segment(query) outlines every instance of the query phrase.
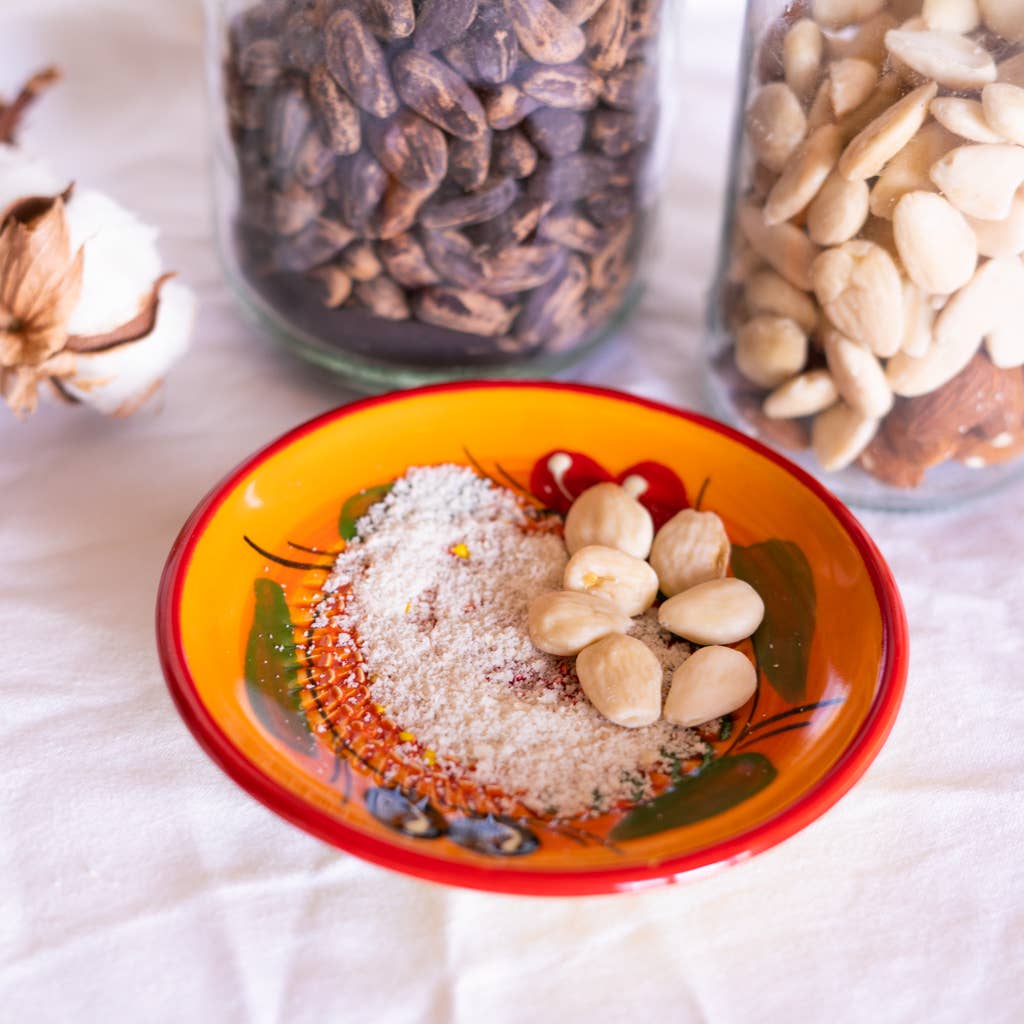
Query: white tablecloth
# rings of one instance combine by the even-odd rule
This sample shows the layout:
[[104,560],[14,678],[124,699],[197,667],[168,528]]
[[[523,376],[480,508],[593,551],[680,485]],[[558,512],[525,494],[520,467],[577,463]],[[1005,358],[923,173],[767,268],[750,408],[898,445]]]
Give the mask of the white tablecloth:
[[[913,656],[906,702],[889,743],[861,783],[827,815],[791,840],[752,861],[698,882],[639,895],[564,901],[513,899],[433,887],[366,865],[290,827],[243,793],[203,755],[173,710],[158,668],[152,629],[153,598],[164,556],[191,507],[228,467],[287,428],[350,397],[342,388],[279,352],[240,315],[221,279],[210,241],[199,0],[4,0],[0,32],[0,88],[11,90],[26,72],[55,59],[68,78],[34,113],[25,140],[79,180],[109,191],[163,228],[165,258],[200,292],[201,312],[195,350],[175,374],[160,408],[127,422],[108,422],[83,411],[49,407],[25,425],[0,414],[0,1020],[15,1022],[444,1022],[707,1022],[1020,1021],[1024,1015],[1023,636],[1024,486],[942,515],[864,515],[901,584],[912,628]],[[734,0],[692,0],[680,83],[686,103],[666,224],[670,241],[639,316],[616,343],[577,375],[682,403],[700,403],[696,369],[702,299],[715,254],[741,6]]]

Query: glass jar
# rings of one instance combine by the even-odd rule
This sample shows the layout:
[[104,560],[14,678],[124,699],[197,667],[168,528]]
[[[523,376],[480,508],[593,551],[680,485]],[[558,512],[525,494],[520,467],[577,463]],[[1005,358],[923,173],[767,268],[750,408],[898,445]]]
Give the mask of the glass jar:
[[660,0],[492,0],[207,0],[210,79],[213,94],[217,220],[224,265],[237,293],[282,342],[306,357],[369,389],[466,376],[534,375],[563,368],[607,337],[637,301],[641,263],[665,153],[668,52],[676,35]]
[[817,472],[840,496],[851,502],[886,508],[934,507],[989,490],[1020,473],[1024,441],[1024,192],[1024,0],[928,3],[900,0],[817,0],[813,3],[749,0],[745,28],[744,72],[720,265],[709,308],[709,384],[717,413]]

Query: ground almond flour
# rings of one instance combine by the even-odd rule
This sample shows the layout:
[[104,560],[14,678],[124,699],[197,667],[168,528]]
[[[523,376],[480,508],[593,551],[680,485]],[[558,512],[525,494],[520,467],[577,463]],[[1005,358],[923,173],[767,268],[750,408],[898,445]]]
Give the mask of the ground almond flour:
[[[537,813],[567,817],[609,809],[617,803],[640,799],[652,793],[647,773],[653,769],[670,775],[673,765],[703,753],[705,746],[694,732],[661,722],[643,729],[623,729],[604,720],[581,692],[571,660],[537,653],[527,636],[527,607],[533,596],[560,587],[567,556],[562,537],[539,525],[513,493],[461,466],[412,468],[358,523],[358,536],[338,558],[319,612],[319,625],[332,621],[361,651],[373,696],[385,715],[441,759],[455,763],[480,783],[493,783]],[[688,656],[689,646],[660,630],[654,610],[634,621],[633,633],[650,644],[666,669],[666,676]],[[351,586],[340,614],[331,595]]]

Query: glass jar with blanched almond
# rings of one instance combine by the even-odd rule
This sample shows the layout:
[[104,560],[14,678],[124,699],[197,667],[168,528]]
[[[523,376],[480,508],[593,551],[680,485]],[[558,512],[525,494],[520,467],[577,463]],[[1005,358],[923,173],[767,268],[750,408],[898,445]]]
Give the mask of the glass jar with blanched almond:
[[1024,115],[1024,0],[749,0],[745,30],[745,69],[720,267],[709,310],[709,381],[718,412],[813,470],[846,500],[879,507],[910,508],[941,505],[994,488],[1024,468]]

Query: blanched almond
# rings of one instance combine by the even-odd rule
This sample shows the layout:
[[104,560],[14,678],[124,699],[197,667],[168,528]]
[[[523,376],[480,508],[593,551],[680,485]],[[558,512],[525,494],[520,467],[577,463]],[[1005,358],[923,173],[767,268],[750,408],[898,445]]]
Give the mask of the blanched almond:
[[1024,365],[1024,319],[1005,320],[988,335],[985,343],[988,354],[994,366],[1001,369],[1012,369]]
[[767,225],[762,210],[752,204],[743,204],[738,211],[737,218],[741,229],[755,251],[787,280],[801,290],[810,291],[812,287],[811,267],[820,250],[810,240],[805,233],[791,223],[786,222],[775,225]]
[[890,30],[885,37],[886,46],[890,53],[915,71],[941,85],[954,90],[981,89],[986,83],[996,81],[996,67],[993,58],[983,46],[955,32],[927,29],[914,31],[903,28]]
[[997,83],[986,85],[982,92],[982,105],[986,119],[995,131],[1005,139],[1024,146],[1024,88],[1007,83]]
[[835,387],[843,401],[851,408],[867,418],[882,418],[893,406],[893,397],[882,367],[877,358],[866,348],[832,329],[825,335],[825,355]]
[[581,689],[598,711],[612,723],[628,728],[636,728],[654,724],[660,717],[663,672],[658,658],[643,641],[626,635],[612,634],[584,648],[577,657],[576,667]]
[[588,545],[578,550],[570,559],[565,568],[563,583],[564,589],[606,597],[629,616],[639,615],[652,605],[657,595],[659,584],[657,575],[647,562],[614,548],[597,545]]
[[865,181],[849,181],[834,171],[827,178],[808,208],[806,226],[809,237],[817,244],[823,246],[835,246],[851,239],[860,231],[868,215],[870,191]]
[[574,656],[585,647],[612,633],[622,633],[630,627],[631,619],[605,597],[573,592],[551,592],[540,595],[531,602],[528,611],[528,630],[531,641],[540,651],[558,656]]
[[821,73],[821,63],[824,43],[820,27],[812,19],[802,18],[795,22],[787,32],[783,44],[783,65],[786,84],[801,101],[805,101],[812,95]]
[[967,216],[966,220],[971,227],[976,237],[979,255],[990,257],[1005,257],[1024,253],[1024,197],[1019,190],[1012,200],[1010,215],[1001,221],[983,220]]
[[595,545],[614,548],[638,559],[645,559],[650,549],[654,532],[652,519],[648,510],[619,485],[608,482],[592,486],[579,495],[570,508],[565,520],[564,539],[570,554],[574,554],[584,547]]
[[795,322],[809,335],[815,328],[818,318],[818,310],[811,297],[791,284],[774,270],[764,269],[751,274],[746,281],[744,295],[747,308],[751,314],[767,313],[789,318]]
[[812,13],[815,20],[822,26],[832,29],[840,29],[865,20],[879,13],[885,5],[885,0],[813,0]]
[[981,143],[999,143],[1005,141],[992,127],[986,119],[982,105],[979,101],[958,97],[942,96],[933,100],[929,108],[936,121],[951,132],[962,138]]
[[968,284],[952,297],[937,319],[935,327],[936,344],[951,346],[961,339],[976,339],[975,350],[984,338],[993,363],[1001,367],[1020,366],[1020,351],[1024,330],[1024,319],[1021,315],[1021,302],[1024,295],[1024,263],[1015,257],[990,260],[982,265]]
[[849,58],[835,62],[830,66],[828,74],[829,92],[832,108],[836,117],[841,118],[858,107],[868,99],[878,80],[878,68],[870,62],[855,58]]
[[813,415],[828,408],[838,400],[838,392],[830,373],[825,369],[817,369],[806,372],[788,380],[773,391],[765,399],[762,407],[765,415],[772,419],[790,419]]
[[840,32],[829,32],[826,36],[826,46],[829,57],[833,59],[855,58],[866,60],[877,66],[881,66],[887,55],[884,43],[884,36],[887,31],[898,26],[898,20],[888,10],[882,10],[858,24],[854,29]]
[[774,82],[761,87],[746,113],[746,124],[748,136],[760,162],[773,171],[781,171],[789,157],[804,139],[807,129],[806,117],[798,98],[785,83]]
[[848,145],[857,135],[873,121],[886,112],[900,97],[903,90],[903,83],[896,74],[887,71],[878,81],[867,100],[846,115],[838,122],[844,141],[844,145]]
[[992,145],[978,144],[958,147],[952,150],[933,165],[930,172],[931,179],[949,200],[962,212],[980,219],[1003,220],[1010,214],[1015,193],[1024,181],[1024,148],[1011,145]]
[[702,645],[726,645],[736,643],[752,635],[761,623],[765,608],[760,595],[747,582],[734,578],[724,578],[703,582],[666,600],[658,609],[658,621],[663,628],[694,643]]
[[816,416],[812,428],[812,446],[819,465],[827,471],[838,471],[852,464],[869,444],[877,431],[880,421],[864,416],[844,403],[840,402]]
[[742,375],[759,387],[771,389],[802,370],[806,362],[808,349],[807,336],[798,324],[786,317],[759,314],[740,327],[736,333],[735,356],[736,365]]
[[960,33],[969,33],[979,26],[980,16],[976,0],[924,0],[921,11],[921,16],[929,29],[937,29]]
[[969,282],[948,301],[936,319],[931,347],[919,359],[900,353],[888,362],[886,373],[894,393],[906,397],[915,397],[933,392],[958,376],[974,357],[983,341],[995,335],[997,352],[1002,344],[1011,352],[1016,327],[1021,321],[1018,310],[1020,295],[1024,293],[1024,265],[1015,256],[1007,259],[993,259],[982,264]]
[[1024,42],[1024,8],[1019,0],[978,0],[982,18],[986,26],[999,35],[1012,42]]
[[789,220],[806,207],[814,197],[838,160],[841,149],[840,131],[834,125],[828,124],[820,127],[793,153],[767,198],[763,213],[765,223],[770,226]]
[[912,281],[926,293],[949,294],[963,286],[972,276],[977,264],[977,246],[974,234],[962,214],[943,197],[932,192],[916,191],[905,194],[896,205],[893,216],[894,237],[903,265]]
[[904,352],[898,353],[889,360],[886,367],[886,377],[895,395],[903,397],[914,397],[931,393],[956,377],[967,365],[978,350],[980,338],[967,335],[945,339],[941,345],[933,340],[929,348],[921,355],[916,357]]
[[754,695],[757,685],[757,675],[754,666],[744,654],[730,647],[708,646],[696,651],[675,670],[664,710],[664,719],[677,726],[692,727],[716,719],[741,707]]
[[811,132],[825,124],[834,123],[835,118],[829,93],[829,84],[827,79],[821,82],[807,111],[807,131]]
[[903,301],[900,275],[891,257],[883,248],[869,241],[858,239],[825,251],[814,261],[813,274],[815,292],[828,318],[842,334],[864,345],[877,355],[887,357],[899,350],[903,331]]
[[661,592],[670,597],[700,583],[726,576],[731,552],[731,546],[722,521],[715,513],[684,509],[666,522],[657,533],[650,553],[650,563],[658,575]]
[[919,358],[927,352],[932,343],[932,330],[936,313],[934,308],[927,295],[911,282],[905,280],[903,284],[904,306],[904,333],[900,351],[908,356]]
[[917,88],[889,108],[870,123],[848,144],[839,161],[839,172],[850,180],[864,179],[876,176],[890,159],[895,156],[920,128],[927,114],[929,104],[936,94],[938,88],[933,81]]
[[896,203],[905,193],[913,191],[932,190],[936,188],[930,177],[931,167],[948,152],[960,144],[959,139],[936,122],[929,122],[922,127],[906,145],[889,161],[871,189],[869,206],[872,215],[890,220]]

